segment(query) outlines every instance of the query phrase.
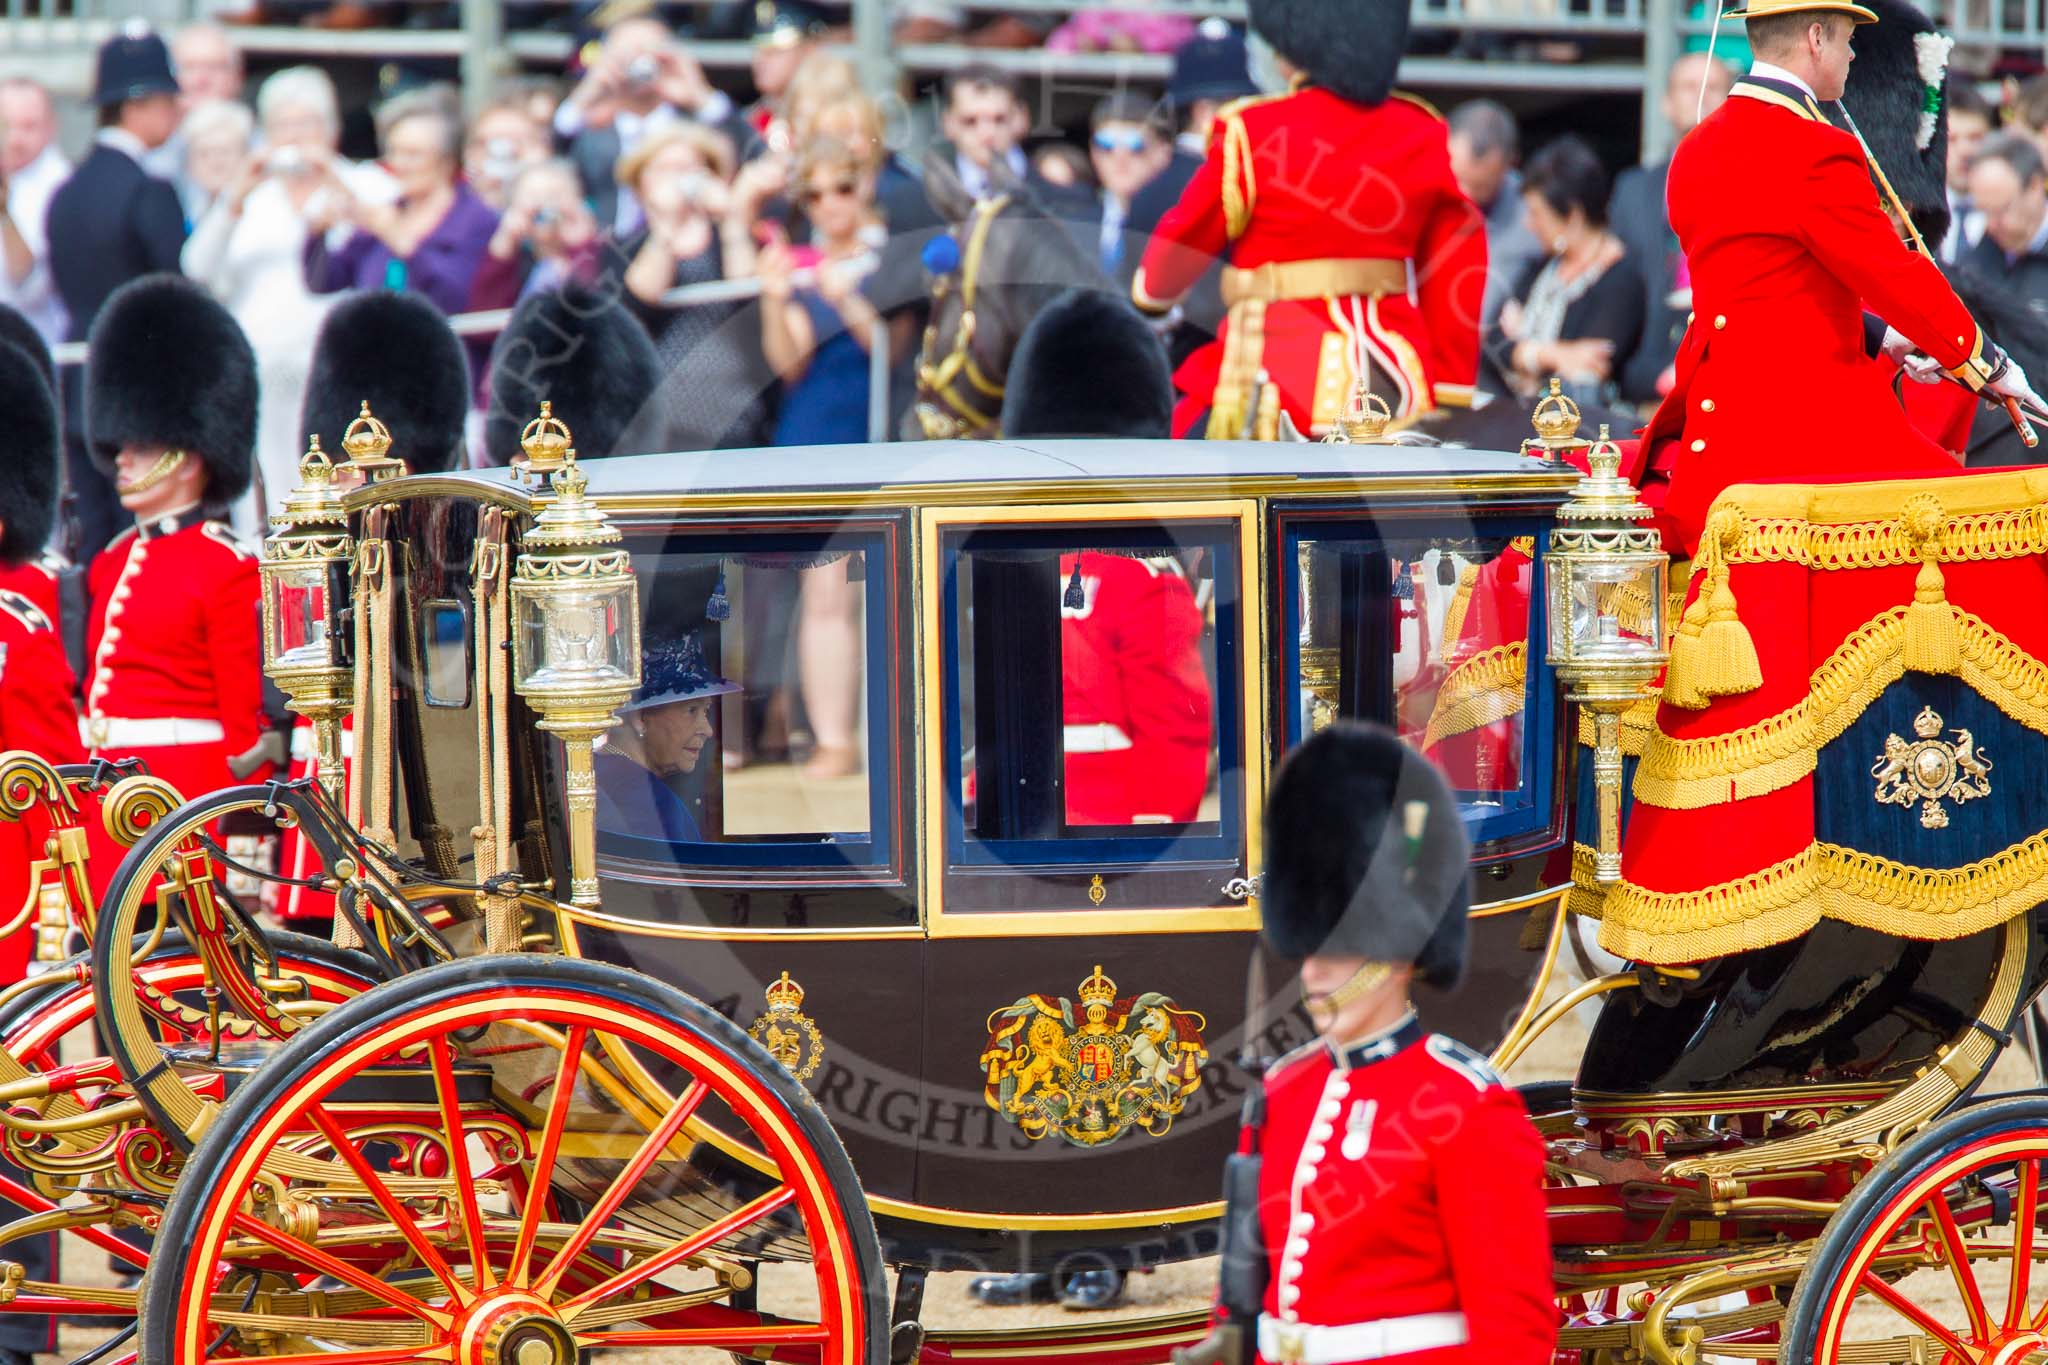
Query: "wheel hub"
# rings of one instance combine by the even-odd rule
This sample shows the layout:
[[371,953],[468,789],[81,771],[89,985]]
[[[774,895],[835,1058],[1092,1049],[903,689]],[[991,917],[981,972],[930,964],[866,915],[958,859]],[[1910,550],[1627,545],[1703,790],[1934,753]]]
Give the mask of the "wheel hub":
[[522,1290],[490,1294],[474,1304],[459,1327],[455,1365],[574,1365],[579,1356],[573,1337],[546,1302]]

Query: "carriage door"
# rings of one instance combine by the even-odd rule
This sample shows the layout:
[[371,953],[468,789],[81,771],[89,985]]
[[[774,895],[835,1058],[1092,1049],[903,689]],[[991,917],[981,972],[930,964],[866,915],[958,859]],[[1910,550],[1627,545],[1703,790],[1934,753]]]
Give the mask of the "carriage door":
[[927,510],[921,546],[927,634],[926,835],[928,962],[925,1073],[930,1100],[919,1152],[921,1201],[1058,1237],[1129,1224],[1136,1211],[1167,1227],[1214,1192],[1185,1173],[1218,1169],[1233,1125],[1203,1070],[1208,1052],[1241,1015],[1261,788],[1253,504],[1221,502]]

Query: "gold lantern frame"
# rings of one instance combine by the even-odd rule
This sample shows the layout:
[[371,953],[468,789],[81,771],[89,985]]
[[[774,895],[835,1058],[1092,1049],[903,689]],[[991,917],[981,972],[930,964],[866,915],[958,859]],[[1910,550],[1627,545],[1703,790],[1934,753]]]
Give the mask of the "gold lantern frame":
[[[263,544],[260,566],[265,675],[286,695],[288,707],[313,725],[315,773],[322,789],[338,804],[343,796],[344,779],[340,727],[353,708],[353,669],[345,660],[339,611],[350,595],[349,572],[356,550],[334,464],[314,436],[300,463],[300,482],[270,521],[273,531]],[[320,642],[326,645],[324,661],[309,654],[313,641],[288,642],[282,603],[288,589],[316,584],[327,602]]]

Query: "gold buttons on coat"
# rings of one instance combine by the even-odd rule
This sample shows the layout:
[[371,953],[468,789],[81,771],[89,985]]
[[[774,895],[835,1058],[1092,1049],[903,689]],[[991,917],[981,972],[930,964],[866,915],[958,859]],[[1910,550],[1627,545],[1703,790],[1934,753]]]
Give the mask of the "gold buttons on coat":
[[1700,407],[1703,412],[1712,413],[1715,409],[1715,403],[1711,398],[1701,400]]
[[1706,442],[1702,439],[1696,439],[1691,444],[1691,450],[1695,453],[1703,452],[1706,447]]
[[1726,315],[1717,315],[1714,320],[1714,326],[1717,330],[1724,329],[1727,323]]

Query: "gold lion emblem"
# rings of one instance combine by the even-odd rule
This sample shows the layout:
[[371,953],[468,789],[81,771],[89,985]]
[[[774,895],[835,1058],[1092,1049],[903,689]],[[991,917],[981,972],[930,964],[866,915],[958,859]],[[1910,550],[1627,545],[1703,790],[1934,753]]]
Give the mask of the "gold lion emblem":
[[805,991],[785,969],[777,981],[769,984],[765,991],[767,1011],[755,1019],[748,1031],[797,1081],[802,1082],[815,1073],[822,1060],[825,1048],[821,1032],[813,1020],[800,1011]]
[[1969,729],[1954,729],[1954,742],[1942,740],[1943,718],[1926,706],[1914,721],[1916,741],[1910,742],[1895,734],[1889,735],[1870,775],[1877,780],[1875,800],[1908,808],[1920,805],[1920,823],[1927,829],[1942,829],[1950,823],[1944,800],[1960,803],[1990,795],[1991,759],[1978,749]]
[[1055,1133],[1071,1144],[1090,1148],[1110,1143],[1134,1126],[1163,1137],[1199,1085],[1208,1055],[1202,1039],[1205,1017],[1180,1008],[1168,997],[1155,991],[1124,998],[1099,965],[1078,987],[1079,1007],[1065,998],[1028,995],[989,1016],[989,1040],[981,1058],[987,1104],[1035,1141]]

